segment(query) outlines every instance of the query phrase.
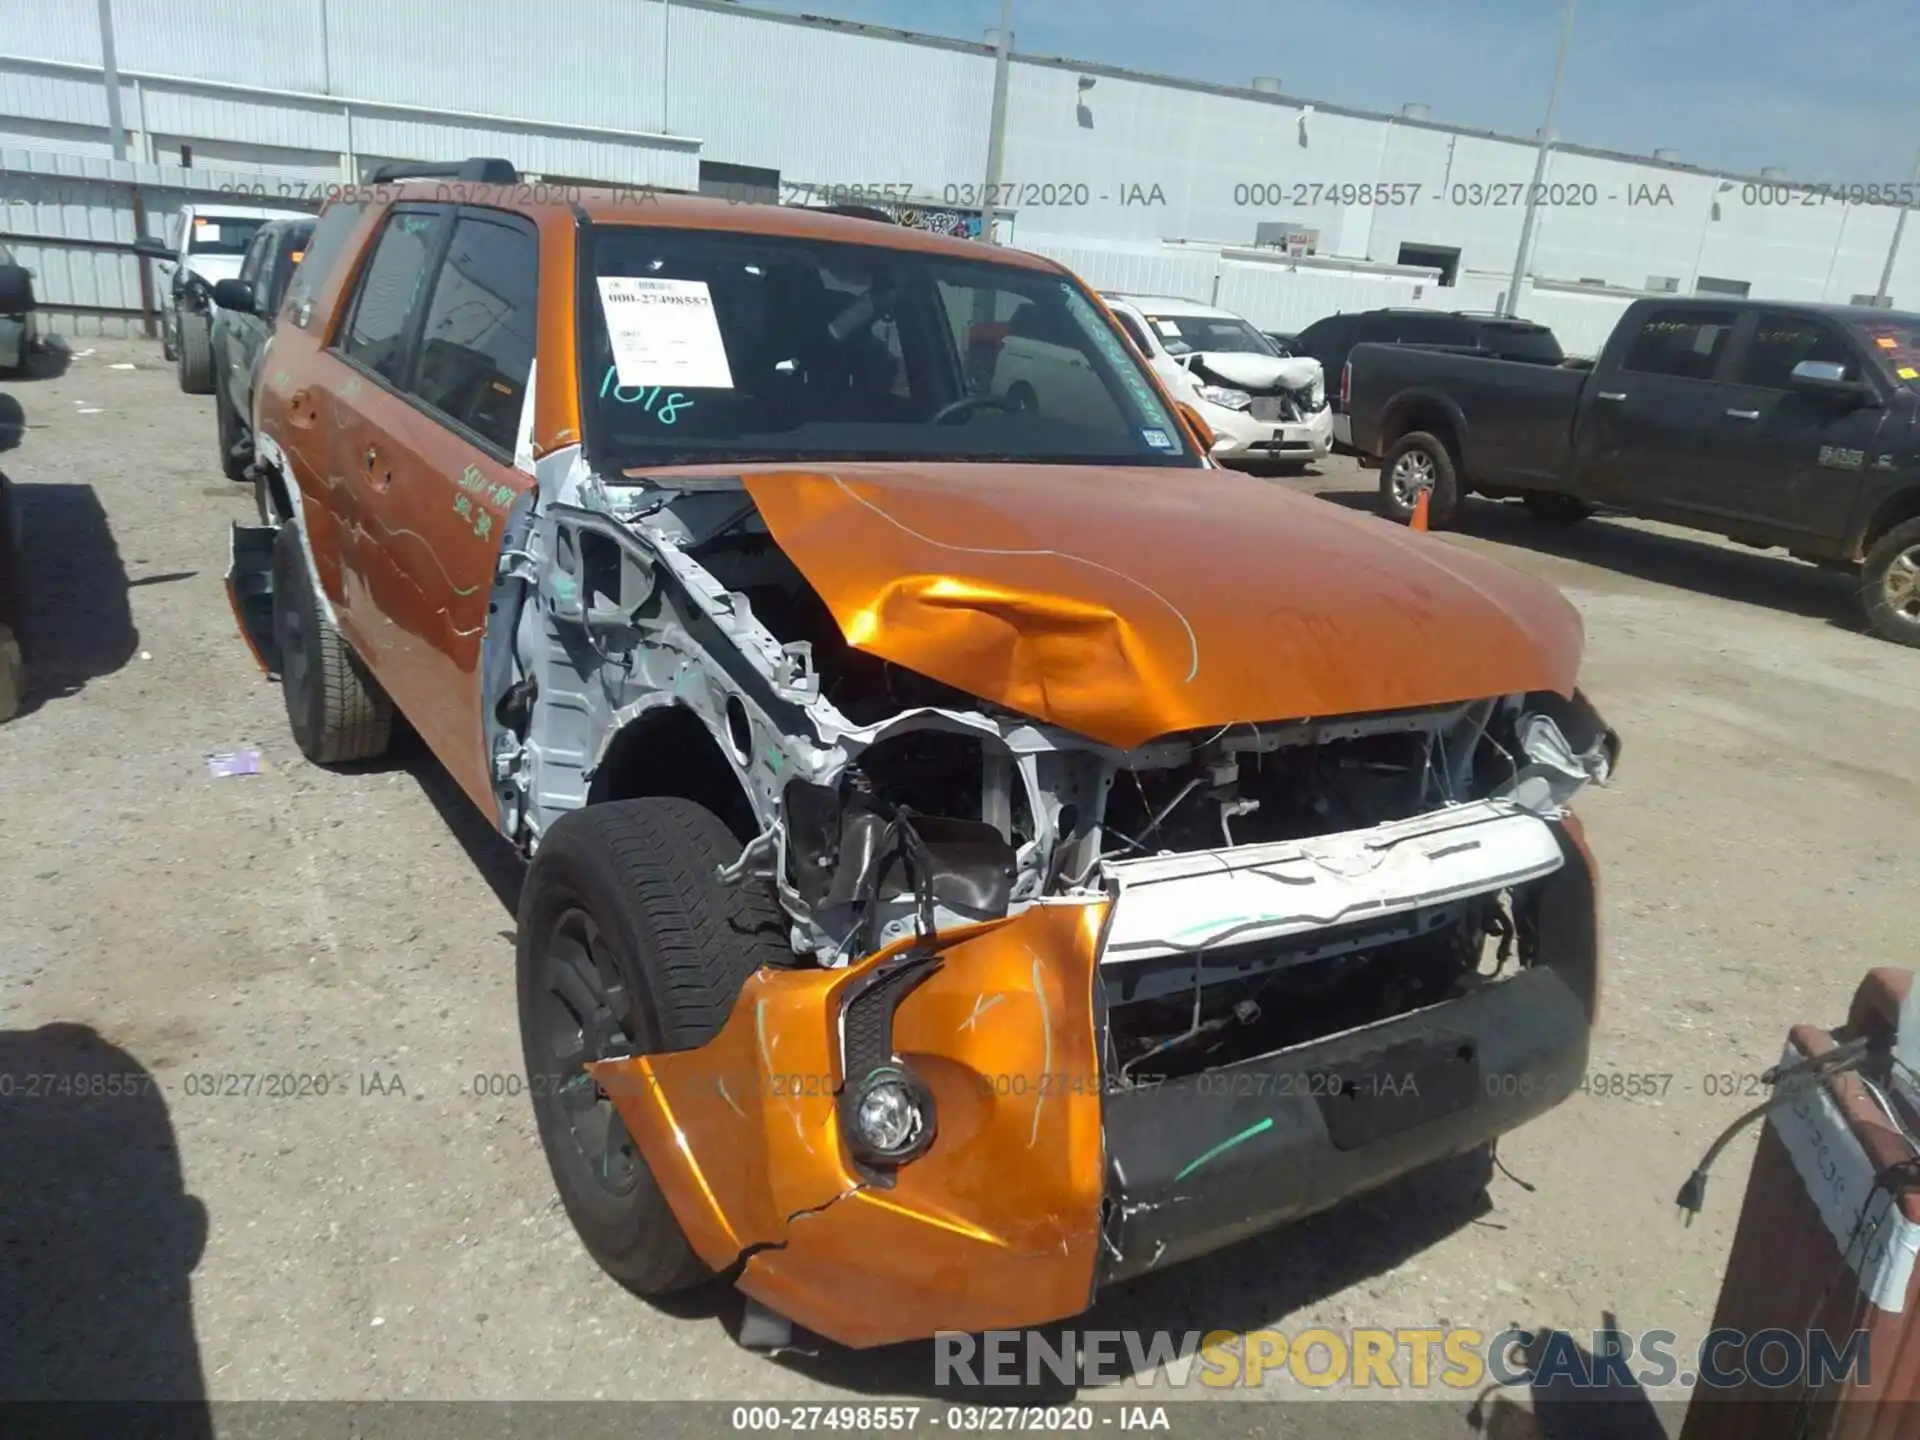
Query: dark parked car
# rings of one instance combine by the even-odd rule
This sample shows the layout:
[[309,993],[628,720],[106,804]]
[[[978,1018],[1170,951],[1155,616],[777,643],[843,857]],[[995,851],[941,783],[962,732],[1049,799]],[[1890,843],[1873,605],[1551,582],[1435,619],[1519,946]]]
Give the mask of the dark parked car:
[[1867,622],[1882,637],[1920,647],[1920,315],[1869,308],[1754,301],[1645,300],[1628,307],[1590,371],[1383,345],[1355,346],[1343,375],[1355,446],[1381,459],[1381,509],[1404,519],[1420,489],[1429,489],[1430,524],[1446,524],[1469,490],[1497,498],[1521,497],[1542,520],[1576,521],[1602,505],[1715,533],[1755,547],[1782,546],[1797,558],[1858,573]]
[[35,306],[31,271],[15,262],[11,250],[0,244],[0,374],[24,368],[33,343],[32,312]]
[[270,221],[259,229],[245,253],[237,278],[217,280],[212,291],[216,312],[212,327],[213,383],[221,460],[225,473],[236,482],[246,480],[253,453],[253,397],[260,367],[285,290],[311,239],[315,222],[311,219]]
[[[1422,345],[1547,365],[1560,365],[1565,357],[1551,330],[1532,321],[1468,312],[1445,312],[1415,308],[1387,308],[1326,316],[1295,335],[1287,353],[1320,360],[1331,392],[1352,347],[1365,342]],[[1340,399],[1331,398],[1336,448],[1352,448],[1351,428]]]

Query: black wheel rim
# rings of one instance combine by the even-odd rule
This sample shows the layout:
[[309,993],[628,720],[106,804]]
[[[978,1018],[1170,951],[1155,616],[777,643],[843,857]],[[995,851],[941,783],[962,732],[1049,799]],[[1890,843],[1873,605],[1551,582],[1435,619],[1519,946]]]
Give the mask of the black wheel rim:
[[629,1194],[642,1172],[642,1161],[627,1128],[606,1092],[583,1070],[592,1061],[629,1056],[643,1049],[641,1020],[632,986],[621,972],[612,944],[589,914],[576,906],[563,909],[543,936],[536,972],[539,984],[532,1025],[534,1042],[548,1078],[536,1078],[536,1100],[552,1108],[564,1141],[599,1187],[613,1195]]

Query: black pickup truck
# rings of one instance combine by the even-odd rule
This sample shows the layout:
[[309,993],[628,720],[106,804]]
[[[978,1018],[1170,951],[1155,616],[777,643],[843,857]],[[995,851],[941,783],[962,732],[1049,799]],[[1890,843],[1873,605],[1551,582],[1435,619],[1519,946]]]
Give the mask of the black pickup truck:
[[1799,559],[1856,572],[1869,627],[1885,638],[1920,647],[1920,315],[1868,308],[1770,302],[1660,299],[1631,304],[1591,369],[1562,368],[1390,345],[1361,344],[1353,349],[1340,379],[1356,449],[1380,460],[1382,513],[1405,520],[1420,489],[1428,490],[1429,524],[1446,526],[1467,493],[1522,499],[1540,520],[1570,523],[1601,506],[1712,532],[1755,547],[1783,547]]

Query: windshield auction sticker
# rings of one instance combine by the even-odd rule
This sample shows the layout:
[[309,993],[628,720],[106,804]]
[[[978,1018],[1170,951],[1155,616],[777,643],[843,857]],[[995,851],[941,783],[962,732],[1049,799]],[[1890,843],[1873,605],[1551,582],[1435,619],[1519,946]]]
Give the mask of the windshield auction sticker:
[[733,382],[709,287],[706,282],[638,277],[601,276],[597,279],[617,376],[621,387],[676,386],[690,388],[733,389]]

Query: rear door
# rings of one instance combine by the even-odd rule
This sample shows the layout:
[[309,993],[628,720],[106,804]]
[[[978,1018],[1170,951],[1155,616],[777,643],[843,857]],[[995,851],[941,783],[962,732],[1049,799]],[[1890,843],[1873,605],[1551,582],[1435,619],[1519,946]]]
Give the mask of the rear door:
[[1714,418],[1732,402],[1728,371],[1733,351],[1731,339],[1742,312],[1732,305],[1656,307],[1647,311],[1630,337],[1619,337],[1617,364],[1596,370],[1587,382],[1589,477],[1593,498],[1646,511],[1691,508],[1699,492],[1699,472],[1705,461]]
[[479,661],[493,571],[508,510],[531,479],[514,466],[515,443],[532,369],[539,275],[537,231],[526,218],[482,207],[397,206],[362,275],[360,294],[340,339],[340,358],[363,383],[357,401],[342,407],[338,469],[350,478],[358,524],[346,561],[347,610],[357,639],[395,701],[470,795],[483,805],[491,790],[483,753]]
[[1792,390],[1788,377],[1799,362],[1810,360],[1842,364],[1851,380],[1869,379],[1874,372],[1857,343],[1832,322],[1811,315],[1761,310],[1741,339],[1727,404],[1712,420],[1708,463],[1700,473],[1688,503],[1707,513],[1763,523],[1768,529],[1833,541],[1843,538],[1883,411],[1813,398]]

